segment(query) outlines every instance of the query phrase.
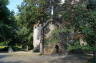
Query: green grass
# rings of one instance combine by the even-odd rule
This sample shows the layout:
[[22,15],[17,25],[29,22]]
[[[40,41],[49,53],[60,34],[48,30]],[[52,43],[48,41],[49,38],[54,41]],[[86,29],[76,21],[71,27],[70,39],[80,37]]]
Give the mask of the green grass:
[[1,49],[8,47],[9,46],[0,46],[0,50]]

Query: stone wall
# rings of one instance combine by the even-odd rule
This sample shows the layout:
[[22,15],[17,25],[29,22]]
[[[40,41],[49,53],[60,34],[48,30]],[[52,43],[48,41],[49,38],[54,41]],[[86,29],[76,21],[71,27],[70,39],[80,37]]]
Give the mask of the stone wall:
[[[34,49],[40,49],[40,44],[42,37],[41,36],[41,32],[44,26],[43,26],[40,24],[36,24],[35,26],[34,24],[33,35],[33,43]],[[56,27],[54,24],[50,23],[49,23],[46,28],[46,30],[44,30],[44,38],[49,38],[52,34],[52,32]],[[48,33],[45,33],[46,32]]]
[[35,26],[34,24],[33,35],[33,43],[34,49],[39,49],[39,47],[41,39],[41,34],[42,28],[41,24],[36,24]]

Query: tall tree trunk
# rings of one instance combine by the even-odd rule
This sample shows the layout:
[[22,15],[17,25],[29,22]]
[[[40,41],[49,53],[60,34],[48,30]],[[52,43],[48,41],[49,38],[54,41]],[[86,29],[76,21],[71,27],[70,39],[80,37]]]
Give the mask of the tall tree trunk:
[[[40,47],[40,54],[44,54],[44,26],[42,24],[41,36]],[[42,20],[43,20],[43,19],[42,18]]]
[[44,50],[43,52],[44,49],[44,46],[42,42],[40,44],[40,54],[44,54]]

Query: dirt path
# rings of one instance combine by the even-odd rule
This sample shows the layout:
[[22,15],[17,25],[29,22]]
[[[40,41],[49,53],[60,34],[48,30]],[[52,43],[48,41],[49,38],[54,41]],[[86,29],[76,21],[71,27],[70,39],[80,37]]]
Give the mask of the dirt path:
[[36,56],[30,55],[30,56],[26,54],[26,55],[21,54],[23,55],[18,55],[14,54],[16,55],[11,54],[13,55],[2,53],[0,53],[0,63],[47,63],[52,60],[58,59],[60,57],[58,56]]
[[0,63],[86,63],[87,59],[83,57],[79,56],[80,57],[72,55],[62,56],[55,55],[51,56],[42,56],[36,55],[32,55],[28,53],[24,53],[20,54],[21,53],[17,54],[19,53],[12,54],[2,53],[0,53]]

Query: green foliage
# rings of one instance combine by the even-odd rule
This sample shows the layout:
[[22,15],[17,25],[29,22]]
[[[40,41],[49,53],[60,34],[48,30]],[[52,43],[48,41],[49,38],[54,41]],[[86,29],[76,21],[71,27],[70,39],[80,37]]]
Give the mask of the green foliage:
[[[83,35],[84,38],[82,39],[87,40],[85,41],[89,44],[87,46],[83,46],[81,47],[79,43],[80,42],[74,42],[74,45],[69,46],[68,48],[69,50],[76,49],[80,48],[80,49],[92,51],[96,50],[95,43],[96,45],[96,39],[95,41],[96,35],[96,11],[87,9],[86,6],[87,8],[86,4],[81,5],[83,4],[73,5],[65,4],[69,7],[67,8],[66,6],[65,10],[60,12],[61,15],[63,15],[62,19],[63,17],[63,24],[62,28],[59,29],[54,31],[51,38],[49,39],[50,41],[48,42],[60,42],[61,41],[60,34],[62,35],[62,33],[66,32],[67,33],[74,31],[76,33],[83,34],[84,36]],[[62,39],[64,39],[63,35],[62,37]],[[79,39],[74,39],[77,40]],[[67,39],[67,36],[66,37]]]
[[[39,21],[41,22],[39,23],[44,23],[45,22],[49,19],[50,19],[51,16],[52,18],[51,13],[52,8],[50,7],[54,6],[54,10],[56,10],[57,10],[57,8],[59,4],[58,5],[59,1],[60,0],[54,0],[56,1],[50,0],[34,0],[36,1],[32,0],[23,0],[22,4],[20,5],[22,6],[18,6],[19,12],[17,16],[16,17],[17,23],[19,27],[19,30],[17,32],[19,38],[20,36],[21,44],[23,41],[23,45],[25,43],[29,45],[30,45],[30,42],[32,45],[33,32],[33,28],[34,24],[35,24]],[[56,14],[56,12],[54,11],[55,13],[53,14]]]
[[[65,10],[63,15],[64,17],[64,21],[69,23],[69,25],[68,23],[66,27],[70,28],[74,28],[73,29],[75,33],[79,33],[83,34],[85,38],[84,39],[86,40],[90,47],[88,48],[94,47],[96,42],[95,37],[96,39],[96,25],[95,27],[96,23],[96,11],[92,10],[89,10],[83,6],[81,5],[83,4],[77,4],[79,5],[74,5],[70,7],[70,11],[69,9]],[[85,5],[87,8],[86,4]]]
[[[46,16],[45,12],[44,12],[44,5],[45,5],[45,1],[43,0],[42,1],[36,0],[35,1],[34,0],[29,0],[27,1],[27,0],[25,0],[23,1],[21,6],[18,6],[18,9],[19,9],[20,13],[19,13],[19,17],[21,22],[22,22],[22,24],[25,24],[26,23],[26,25],[25,26],[29,26],[29,27],[32,27],[33,24],[35,24],[36,22],[38,22],[38,19],[39,21],[42,21],[42,17],[44,20],[46,17],[45,16]],[[44,18],[43,17],[44,17]]]
[[4,5],[8,5],[9,3],[9,1],[7,0],[2,0],[4,1],[0,0],[0,3]]
[[17,16],[15,16],[17,21],[18,28],[17,35],[18,33],[18,37],[19,39],[21,44],[23,45],[27,45],[31,47],[32,47],[33,37],[33,28],[34,24],[35,24],[39,21],[42,23],[43,22],[47,19],[47,15],[44,11],[45,8],[44,7],[46,3],[45,4],[45,0],[34,0],[36,1],[32,0],[23,0],[22,4],[20,5],[22,6],[18,6],[19,12]]
[[[51,43],[57,43],[57,42],[61,42],[63,39],[66,39],[67,36],[68,36],[68,32],[73,31],[73,29],[68,29],[68,28],[58,28],[58,29],[56,29],[52,32],[52,36],[46,40],[47,42],[51,42]],[[66,35],[66,37],[63,36]],[[67,34],[67,35],[66,35]]]
[[16,31],[16,24],[14,16],[14,12],[13,11],[9,11],[8,7],[7,9],[8,0],[0,0],[0,42],[4,42],[8,41],[8,43],[11,43],[14,39],[16,35],[15,29]]
[[11,41],[2,41],[4,42],[0,42],[0,46],[8,46],[8,43]]
[[96,47],[92,47],[89,45],[81,46],[79,42],[79,41],[75,42],[73,44],[69,45],[68,44],[67,50],[69,51],[76,50],[80,49],[86,51],[96,51]]

